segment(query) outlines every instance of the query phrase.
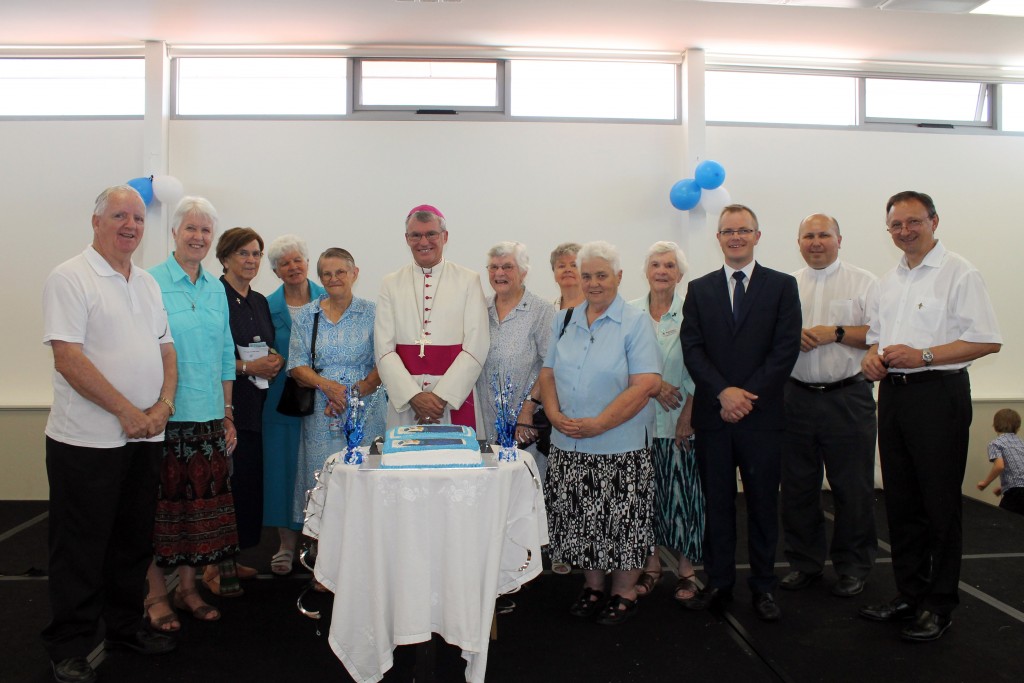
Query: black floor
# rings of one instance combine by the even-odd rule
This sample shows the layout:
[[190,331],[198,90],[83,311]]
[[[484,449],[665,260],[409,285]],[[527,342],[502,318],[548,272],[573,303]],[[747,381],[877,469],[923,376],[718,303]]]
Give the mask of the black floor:
[[[909,644],[898,640],[898,626],[864,621],[856,616],[857,605],[888,599],[894,594],[886,544],[864,594],[849,601],[828,594],[833,575],[803,592],[779,594],[783,622],[767,625],[754,619],[741,578],[733,606],[725,614],[683,612],[670,598],[674,576],[667,573],[653,595],[644,599],[637,617],[618,628],[603,627],[571,617],[566,610],[582,583],[578,576],[543,575],[512,598],[517,608],[498,618],[499,637],[490,647],[487,679],[490,683],[587,681],[615,683],[665,681],[759,682],[970,681],[1019,681],[1019,661],[1024,640],[1024,518],[969,499],[964,500],[965,544],[960,608],[954,614],[954,627],[936,644]],[[184,681],[351,681],[325,641],[330,619],[314,621],[298,613],[295,602],[304,585],[304,577],[266,578],[246,582],[246,596],[217,602],[225,615],[217,624],[198,623],[185,617],[178,651],[152,660],[119,651],[106,655],[98,669],[102,681],[158,683]],[[37,634],[47,620],[46,567],[46,519],[9,533],[45,512],[45,503],[0,502],[0,663],[0,682],[52,681]],[[438,642],[434,661],[436,681],[462,681],[464,669],[458,650]],[[416,647],[400,647],[385,683],[413,681]],[[276,548],[276,534],[266,529],[262,545],[243,554],[245,562],[268,573],[269,557]],[[310,595],[305,606],[330,614],[330,596]],[[887,540],[882,501],[877,505],[880,539]]]

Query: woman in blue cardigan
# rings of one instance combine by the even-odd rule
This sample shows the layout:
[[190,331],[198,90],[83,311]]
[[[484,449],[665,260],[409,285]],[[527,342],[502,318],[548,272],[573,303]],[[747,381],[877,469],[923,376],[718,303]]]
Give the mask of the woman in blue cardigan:
[[[303,418],[284,416],[276,410],[283,389],[286,373],[280,373],[271,384],[264,407],[263,423],[264,435],[264,526],[277,527],[280,539],[280,548],[270,561],[273,574],[283,576],[292,572],[296,543],[302,527],[291,521],[292,502],[297,466],[297,455]],[[287,360],[293,318],[302,307],[324,294],[324,289],[318,284],[308,279],[308,252],[305,240],[290,234],[275,239],[267,249],[268,262],[284,284],[267,297],[275,332],[276,350]]]

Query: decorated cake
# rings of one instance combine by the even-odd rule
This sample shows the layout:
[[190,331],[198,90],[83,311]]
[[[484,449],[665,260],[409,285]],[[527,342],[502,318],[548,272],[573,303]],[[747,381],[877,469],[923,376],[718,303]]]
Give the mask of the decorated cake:
[[457,468],[472,467],[482,467],[482,460],[475,431],[471,428],[458,425],[410,425],[395,427],[387,432],[382,449],[381,469]]

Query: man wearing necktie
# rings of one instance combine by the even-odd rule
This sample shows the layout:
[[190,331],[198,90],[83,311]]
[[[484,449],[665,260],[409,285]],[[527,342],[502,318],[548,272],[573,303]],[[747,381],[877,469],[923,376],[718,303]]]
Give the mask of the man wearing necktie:
[[748,517],[748,544],[751,572],[748,582],[756,615],[764,621],[777,621],[781,615],[774,597],[777,581],[773,566],[778,535],[778,498],[782,435],[785,425],[783,390],[800,351],[801,313],[797,284],[793,277],[761,266],[754,261],[754,249],[761,235],[755,213],[743,205],[729,205],[720,214],[717,237],[725,259],[724,267],[691,282],[683,307],[681,337],[684,361],[696,385],[693,413],[696,454],[706,500],[705,559],[706,587],[684,605],[695,610],[721,606],[730,601],[736,577],[735,558],[736,533],[735,522],[736,468],[742,477]]

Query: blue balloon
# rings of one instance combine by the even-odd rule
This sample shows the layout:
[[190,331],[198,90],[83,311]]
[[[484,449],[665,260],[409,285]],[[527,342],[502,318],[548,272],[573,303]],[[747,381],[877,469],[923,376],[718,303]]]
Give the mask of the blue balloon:
[[150,205],[154,198],[153,185],[153,179],[151,175],[148,177],[139,177],[128,181],[127,184],[139,192],[146,206]]
[[685,179],[677,182],[673,185],[670,191],[670,201],[675,208],[685,211],[694,208],[699,203],[701,196],[701,189],[694,179]]
[[718,162],[711,160],[704,160],[698,164],[695,170],[695,178],[696,182],[701,188],[710,190],[715,189],[723,184],[725,179],[725,171],[723,166]]

